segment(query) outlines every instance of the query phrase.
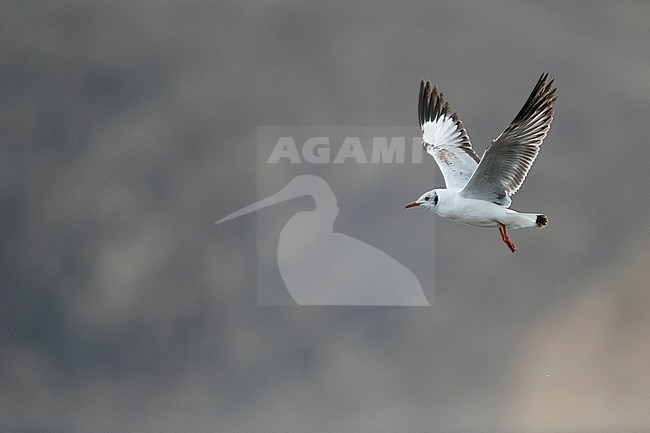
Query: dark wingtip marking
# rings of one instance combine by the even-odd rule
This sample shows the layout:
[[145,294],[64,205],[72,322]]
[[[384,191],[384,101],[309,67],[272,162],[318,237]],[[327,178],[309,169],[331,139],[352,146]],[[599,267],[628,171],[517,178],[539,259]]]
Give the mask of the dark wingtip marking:
[[549,125],[552,119],[554,108],[554,104],[557,99],[556,93],[557,88],[553,86],[555,80],[553,79],[546,83],[548,77],[548,73],[543,73],[540,77],[529,97],[511,124],[515,124],[536,115],[537,112],[547,112],[548,121]]
[[421,80],[419,92],[418,114],[420,127],[425,123],[436,119],[449,113],[450,109],[446,101],[445,101],[443,93],[438,90],[437,86],[433,85],[428,81]]
[[541,228],[545,227],[548,223],[549,221],[547,216],[542,214],[538,214],[536,220],[536,224]]

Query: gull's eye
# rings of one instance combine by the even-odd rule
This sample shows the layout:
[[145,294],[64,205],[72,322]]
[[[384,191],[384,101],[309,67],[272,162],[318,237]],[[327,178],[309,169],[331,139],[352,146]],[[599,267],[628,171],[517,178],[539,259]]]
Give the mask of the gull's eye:
[[430,196],[426,196],[424,199],[425,201],[429,201],[430,200]]
[[434,205],[437,205],[438,201],[438,195],[436,194],[434,194]]

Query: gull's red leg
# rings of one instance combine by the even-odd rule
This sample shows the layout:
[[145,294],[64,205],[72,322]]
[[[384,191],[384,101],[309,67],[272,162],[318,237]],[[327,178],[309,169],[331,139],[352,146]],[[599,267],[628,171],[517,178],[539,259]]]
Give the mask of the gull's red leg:
[[507,235],[506,226],[500,223],[499,227],[499,231],[503,242],[506,243],[510,250],[514,253],[516,250],[516,248],[514,244],[509,238]]

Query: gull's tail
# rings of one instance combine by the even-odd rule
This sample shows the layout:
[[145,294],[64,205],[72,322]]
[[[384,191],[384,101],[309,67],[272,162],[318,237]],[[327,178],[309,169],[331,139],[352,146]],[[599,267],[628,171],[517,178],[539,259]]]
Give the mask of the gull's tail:
[[536,220],[535,222],[538,227],[541,228],[542,228],[549,224],[548,223],[549,221],[547,216],[543,214],[537,214],[536,216]]
[[531,228],[536,227],[541,228],[545,227],[548,223],[548,219],[546,215],[542,214],[532,213],[515,213],[513,218],[505,224],[509,229]]

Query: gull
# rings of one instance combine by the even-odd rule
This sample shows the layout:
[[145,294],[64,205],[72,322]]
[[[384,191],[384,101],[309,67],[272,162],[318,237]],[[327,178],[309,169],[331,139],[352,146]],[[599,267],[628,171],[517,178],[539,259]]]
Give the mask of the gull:
[[542,74],[525,104],[507,128],[487,147],[481,159],[474,151],[466,131],[457,114],[451,110],[442,93],[428,82],[421,81],[419,95],[419,122],[423,135],[423,147],[435,160],[445,179],[446,188],[436,188],[425,193],[416,200],[407,204],[405,208],[420,207],[446,218],[475,227],[498,228],[502,240],[514,254],[516,247],[509,237],[506,230],[535,227],[544,228],[548,223],[548,218],[542,213],[522,213],[509,209],[511,202],[510,197],[519,190],[539,152],[540,147],[549,130],[553,117],[556,89],[553,85],[553,80],[547,83],[548,74]]

